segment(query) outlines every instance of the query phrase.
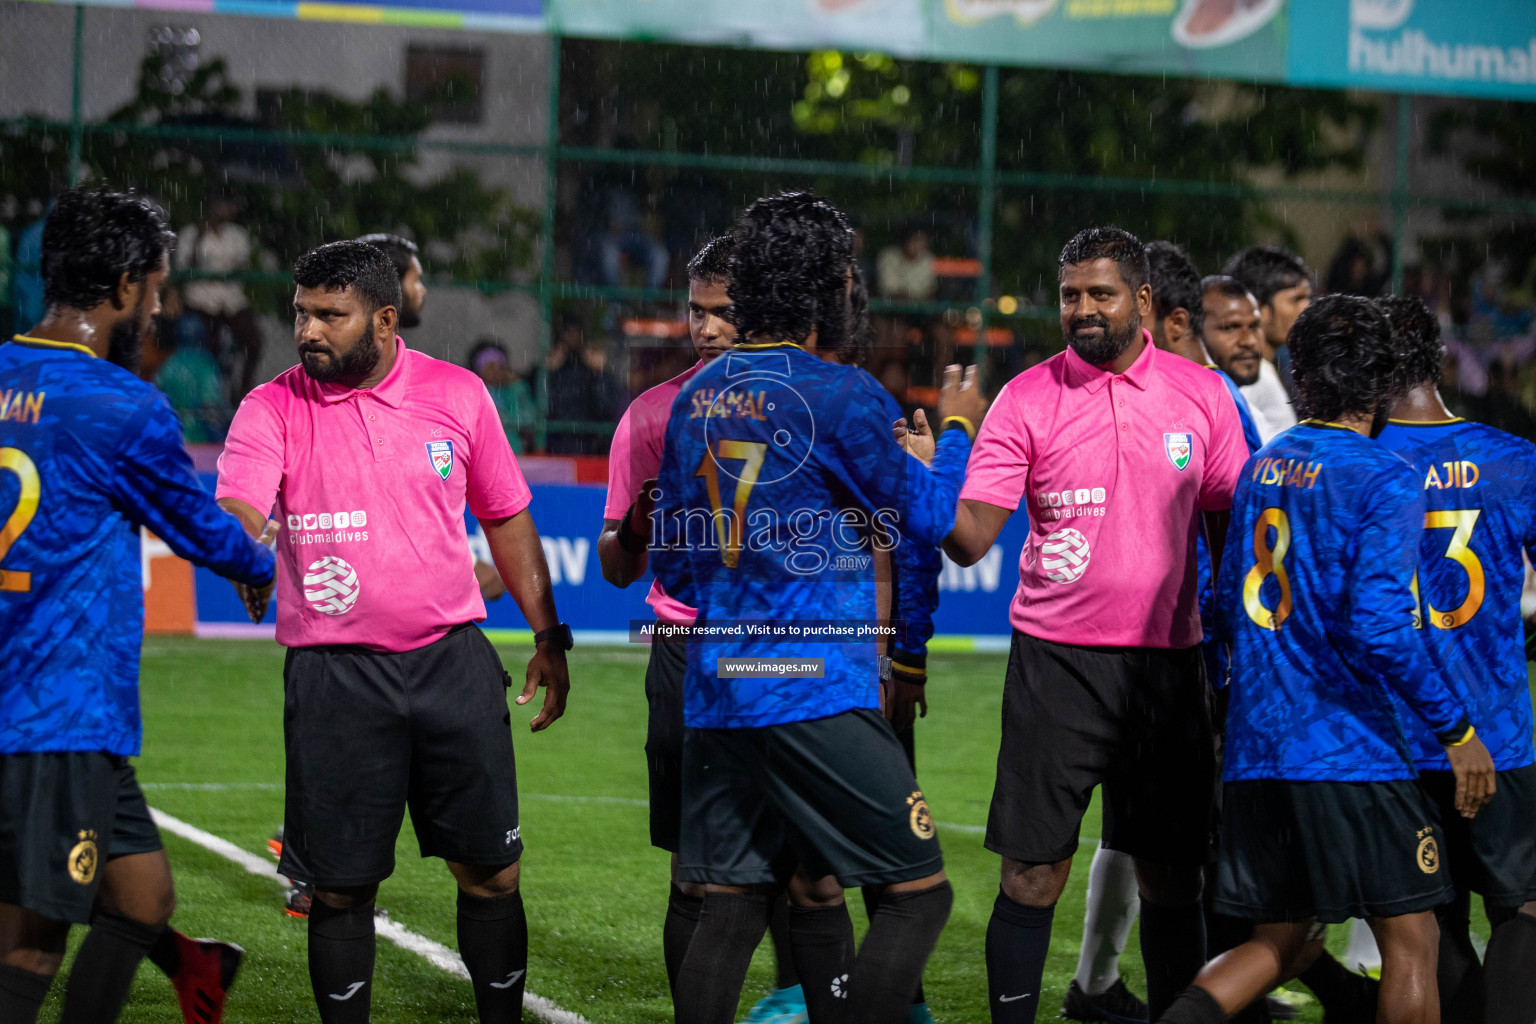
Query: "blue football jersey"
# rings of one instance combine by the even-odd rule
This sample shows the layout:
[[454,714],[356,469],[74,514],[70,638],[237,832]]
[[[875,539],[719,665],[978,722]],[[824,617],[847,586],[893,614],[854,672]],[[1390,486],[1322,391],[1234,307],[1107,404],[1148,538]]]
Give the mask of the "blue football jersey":
[[1346,428],[1307,422],[1278,435],[1249,461],[1238,484],[1217,587],[1218,628],[1234,645],[1224,771],[1226,780],[1263,779],[1373,781],[1411,778],[1415,774],[1392,693],[1399,694],[1433,733],[1446,733],[1469,718],[1431,661],[1417,619],[1413,583],[1425,505],[1419,477],[1404,460],[1375,441]]
[[[684,721],[699,728],[749,728],[819,718],[858,708],[878,708],[877,636],[857,632],[877,624],[873,561],[877,525],[906,543],[936,546],[950,530],[971,441],[961,429],[942,433],[932,471],[902,450],[891,437],[891,423],[901,415],[894,401],[868,373],[832,363],[787,344],[738,346],[705,366],[684,386],[674,404],[667,429],[650,563],[666,591],[700,611],[688,648]],[[718,678],[718,658],[824,658],[824,678]],[[834,630],[767,637],[751,630],[760,625]]]
[[[1206,647],[1208,673],[1212,685],[1220,687],[1225,685],[1227,666],[1213,642],[1215,618],[1214,593],[1209,550],[1203,531],[1196,537],[1197,574],[1199,589],[1199,602],[1203,635],[1203,643]],[[1237,408],[1245,442],[1251,455],[1263,446],[1247,401],[1229,375],[1214,366],[1210,368],[1220,376]]]
[[[1411,461],[1421,481],[1426,505],[1418,582],[1424,638],[1457,697],[1469,708],[1476,730],[1502,772],[1536,762],[1532,709],[1519,603],[1525,579],[1523,552],[1536,548],[1536,444],[1485,425],[1459,420],[1447,423],[1390,422],[1378,440]],[[1444,750],[1430,733],[1410,717],[1406,722],[1416,765],[1423,769],[1450,770]]]
[[137,754],[141,740],[137,674],[145,618],[138,528],[147,526],[180,556],[246,583],[270,583],[275,569],[271,552],[255,542],[200,484],[182,442],[179,420],[157,389],[80,346],[20,339],[0,346],[0,666],[0,753],[97,750],[120,755]]

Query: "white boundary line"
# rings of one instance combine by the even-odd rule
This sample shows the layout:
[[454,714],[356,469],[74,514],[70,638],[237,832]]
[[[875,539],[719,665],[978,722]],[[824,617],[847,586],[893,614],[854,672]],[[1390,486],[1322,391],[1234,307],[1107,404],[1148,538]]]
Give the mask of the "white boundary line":
[[[249,852],[224,839],[180,820],[156,808],[149,808],[157,827],[196,844],[233,862],[251,874],[268,879],[278,884],[286,884],[272,861]],[[467,980],[469,976],[459,955],[445,945],[413,932],[391,919],[382,911],[375,915],[375,927],[378,934],[401,948],[420,956],[441,970]],[[552,1024],[590,1024],[581,1015],[562,1008],[549,999],[524,990],[524,1008]]]

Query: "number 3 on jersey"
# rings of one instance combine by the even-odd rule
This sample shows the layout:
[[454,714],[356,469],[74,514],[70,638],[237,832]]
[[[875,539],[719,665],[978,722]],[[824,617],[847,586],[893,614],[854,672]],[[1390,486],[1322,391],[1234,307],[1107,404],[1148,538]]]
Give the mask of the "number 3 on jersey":
[[[722,560],[726,567],[734,569],[738,566],[746,507],[751,492],[758,480],[768,449],[767,443],[721,438],[713,451],[707,450],[694,476],[704,477]],[[728,510],[722,506],[719,460],[743,461],[744,465],[737,476],[732,508]]]
[[[37,510],[40,498],[40,478],[35,464],[27,454],[16,448],[0,448],[0,470],[8,471],[16,476],[20,485],[17,504],[0,526],[0,564],[3,564],[14,543],[29,526]],[[30,571],[0,569],[0,592],[25,593],[31,590]]]
[[[1293,607],[1290,581],[1283,562],[1289,547],[1291,533],[1287,515],[1281,508],[1271,507],[1263,510],[1255,524],[1253,536],[1253,550],[1256,562],[1245,577],[1242,591],[1244,607],[1251,620],[1263,629],[1277,630],[1289,615]],[[1273,576],[1279,588],[1279,602],[1272,612],[1262,602],[1261,591],[1265,580]],[[1269,532],[1272,527],[1275,533],[1274,545],[1269,545]]]
[[1484,599],[1486,584],[1484,569],[1477,555],[1470,547],[1471,536],[1480,514],[1480,509],[1434,510],[1426,513],[1424,523],[1425,529],[1453,529],[1453,533],[1443,557],[1459,564],[1468,576],[1468,587],[1466,597],[1458,607],[1449,611],[1440,611],[1427,603],[1431,625],[1441,629],[1454,629],[1466,624],[1479,610]]

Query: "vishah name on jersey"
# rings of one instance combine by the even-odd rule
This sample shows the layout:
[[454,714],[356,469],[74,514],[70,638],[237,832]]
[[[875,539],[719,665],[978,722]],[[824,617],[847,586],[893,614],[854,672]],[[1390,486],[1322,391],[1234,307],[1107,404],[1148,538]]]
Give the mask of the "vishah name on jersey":
[[1261,485],[1275,485],[1295,487],[1302,489],[1312,489],[1325,465],[1321,462],[1313,462],[1297,459],[1283,459],[1268,457],[1258,461],[1253,470],[1252,481]]
[[9,389],[0,392],[0,421],[8,421],[12,420],[23,423],[37,424],[40,418],[46,392],[27,392]]

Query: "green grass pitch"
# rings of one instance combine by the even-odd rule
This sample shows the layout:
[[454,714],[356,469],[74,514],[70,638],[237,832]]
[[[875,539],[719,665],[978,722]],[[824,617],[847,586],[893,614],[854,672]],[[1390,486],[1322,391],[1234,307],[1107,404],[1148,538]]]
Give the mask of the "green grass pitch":
[[[536,737],[525,732],[534,711],[513,707],[525,844],[522,883],[531,929],[529,987],[596,1024],[661,1024],[672,1019],[659,942],[667,890],[667,857],[647,844],[644,649],[584,648],[571,654],[572,690],[566,718]],[[142,677],[146,743],[137,767],[151,805],[257,854],[282,818],[282,649],[271,643],[152,638],[145,644]],[[940,1022],[987,1021],[983,940],[997,885],[998,860],[981,845],[999,738],[999,708],[1005,656],[941,654],[930,657],[930,715],[916,726],[919,777],[933,809],[956,897],[953,915],[925,975],[931,1010]],[[174,924],[189,934],[235,940],[249,951],[226,1014],[233,1024],[316,1019],[307,978],[305,924],[284,916],[276,886],[183,839],[166,834],[180,901]],[[379,1022],[475,1021],[469,984],[380,939],[372,1013]],[[382,887],[378,904],[409,929],[454,947],[454,886],[442,863],[419,858],[408,819],[398,844],[396,873]],[[1054,1018],[1072,973],[1080,939],[1086,874],[1100,820],[1096,806],[1084,821],[1082,845],[1067,892],[1058,908],[1040,1018]],[[171,989],[163,975],[146,962],[121,1020],[135,1024],[180,1020]],[[765,942],[744,988],[742,1012],[772,985],[771,951]],[[1135,932],[1121,966],[1134,989],[1144,992]],[[520,677],[527,649],[501,649],[513,677]],[[63,986],[56,983],[42,1020],[55,1020]],[[849,897],[856,929],[863,931],[863,911],[856,890]],[[1310,1006],[1301,1020],[1321,1019]]]

